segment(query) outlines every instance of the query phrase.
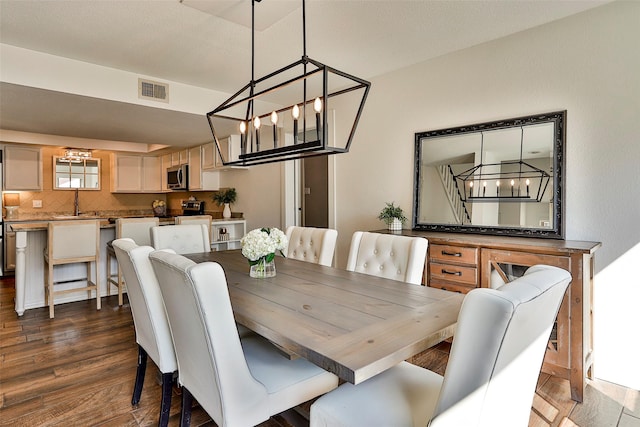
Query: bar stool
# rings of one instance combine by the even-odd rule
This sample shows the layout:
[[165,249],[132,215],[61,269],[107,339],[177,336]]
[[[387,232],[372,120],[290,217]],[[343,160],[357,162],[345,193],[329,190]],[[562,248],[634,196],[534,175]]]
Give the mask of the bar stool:
[[[159,218],[155,217],[147,217],[143,218],[120,218],[116,219],[116,239],[125,238],[131,238],[138,246],[149,246],[151,241],[150,234],[151,227],[159,225]],[[121,270],[118,265],[117,271],[112,271],[112,259],[117,263],[116,255],[112,245],[112,240],[107,243],[106,261],[107,267],[107,295],[111,295],[111,288],[113,284],[118,290],[118,305],[123,306],[123,293],[125,282],[123,278]]]
[[[96,300],[97,309],[101,310],[101,298],[98,284],[99,272],[99,260],[100,220],[70,220],[68,221],[50,221],[48,227],[48,243],[44,253],[44,269],[45,299],[49,307],[49,317],[54,319],[54,312],[55,296],[68,293],[86,290],[90,300],[92,291],[96,292]],[[86,277],[55,282],[54,277],[54,265],[66,265],[76,263],[86,263]],[[85,282],[85,286],[77,288],[67,288],[57,291],[54,286],[73,282]],[[95,263],[95,283],[92,279],[91,263]]]

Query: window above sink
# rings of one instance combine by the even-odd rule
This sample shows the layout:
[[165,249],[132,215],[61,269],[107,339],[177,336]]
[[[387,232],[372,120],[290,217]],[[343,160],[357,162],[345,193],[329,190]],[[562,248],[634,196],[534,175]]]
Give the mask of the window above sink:
[[53,188],[57,190],[73,189],[90,190],[100,190],[101,185],[100,180],[100,159],[91,157],[85,158],[71,159],[67,157],[57,156],[53,156]]

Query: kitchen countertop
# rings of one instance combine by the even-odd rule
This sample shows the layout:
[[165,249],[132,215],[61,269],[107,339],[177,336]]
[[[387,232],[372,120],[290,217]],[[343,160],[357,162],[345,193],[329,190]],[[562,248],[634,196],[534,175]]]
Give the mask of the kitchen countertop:
[[[113,216],[106,217],[96,216],[85,216],[81,215],[77,217],[69,215],[52,215],[48,216],[44,215],[32,216],[25,215],[18,218],[4,219],[11,231],[38,231],[47,230],[49,221],[78,220],[93,220],[97,219],[101,220],[101,229],[115,228],[115,218],[136,217],[145,217],[144,215],[115,217]],[[160,218],[160,225],[173,225],[176,217],[170,216]],[[243,220],[243,218],[216,219],[211,222],[222,222]]]

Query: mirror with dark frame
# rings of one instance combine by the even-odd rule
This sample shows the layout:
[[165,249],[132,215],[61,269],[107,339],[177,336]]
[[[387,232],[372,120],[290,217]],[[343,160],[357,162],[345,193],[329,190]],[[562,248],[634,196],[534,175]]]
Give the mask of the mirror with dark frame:
[[478,233],[483,234],[538,237],[564,239],[563,209],[565,132],[566,111],[555,112],[424,132],[415,133],[415,155],[413,229],[425,231]]

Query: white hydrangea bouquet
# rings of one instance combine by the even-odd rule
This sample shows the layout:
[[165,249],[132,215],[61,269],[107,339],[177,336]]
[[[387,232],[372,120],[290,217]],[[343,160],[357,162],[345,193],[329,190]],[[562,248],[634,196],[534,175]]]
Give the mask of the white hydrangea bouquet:
[[250,276],[262,278],[275,276],[275,254],[277,250],[284,256],[282,252],[288,245],[288,241],[286,236],[282,231],[277,228],[262,228],[252,230],[241,239],[242,251],[243,256],[248,259],[250,266]]

